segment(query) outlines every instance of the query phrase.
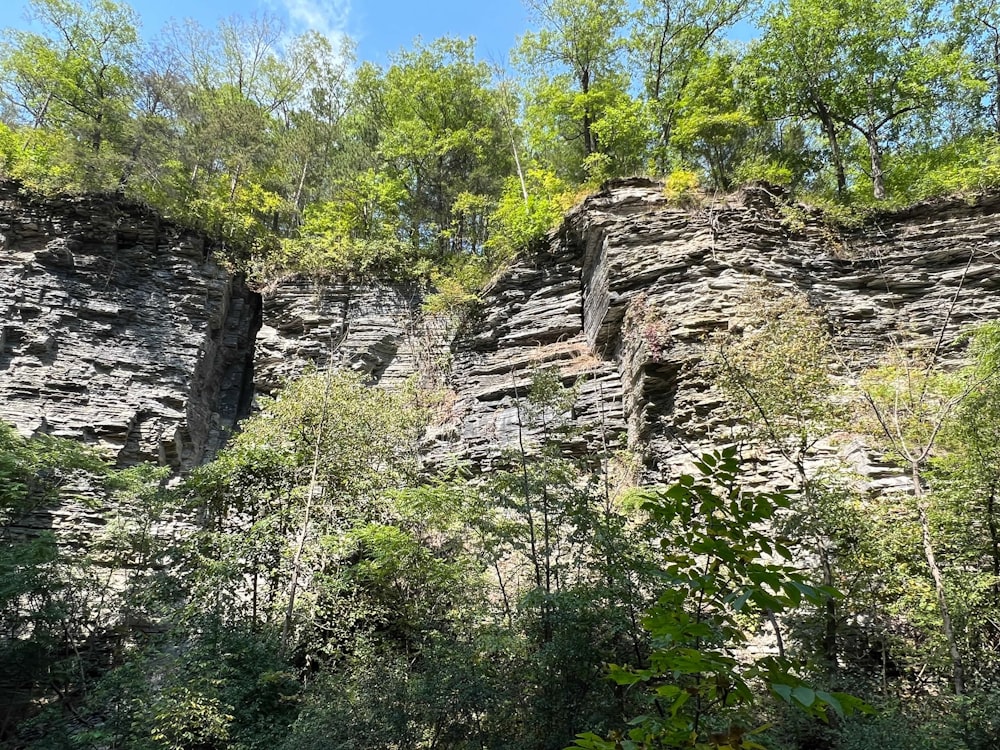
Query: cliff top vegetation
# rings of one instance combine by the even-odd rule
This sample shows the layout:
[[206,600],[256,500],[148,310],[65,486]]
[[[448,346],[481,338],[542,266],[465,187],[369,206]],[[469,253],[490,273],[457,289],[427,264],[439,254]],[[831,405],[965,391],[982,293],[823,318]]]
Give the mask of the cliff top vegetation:
[[[284,273],[419,278],[434,282],[444,303],[467,298],[516,252],[551,227],[575,198],[610,178],[635,175],[663,176],[674,190],[728,191],[751,179],[769,181],[815,203],[846,207],[897,206],[934,195],[980,190],[1000,183],[999,8],[988,0],[954,2],[785,0],[769,3],[731,0],[531,0],[534,28],[513,44],[511,72],[482,61],[472,40],[442,38],[396,53],[386,67],[354,60],[352,42],[308,32],[291,40],[274,18],[232,18],[209,30],[191,22],[169,24],[151,43],[140,39],[137,13],[116,1],[32,0],[37,31],[6,29],[0,53],[0,171],[42,189],[115,191],[149,203],[169,216],[220,237],[235,265],[262,282]],[[758,30],[749,43],[732,40],[735,25]]]

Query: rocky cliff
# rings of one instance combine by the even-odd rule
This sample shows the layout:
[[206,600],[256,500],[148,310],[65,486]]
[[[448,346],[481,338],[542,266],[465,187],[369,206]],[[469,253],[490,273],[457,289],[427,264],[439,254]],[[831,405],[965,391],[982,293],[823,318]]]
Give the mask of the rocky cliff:
[[182,468],[196,465],[220,445],[226,430],[248,413],[252,391],[252,347],[260,322],[260,297],[214,261],[204,237],[164,221],[144,207],[107,196],[40,198],[8,181],[0,185],[0,417],[25,432],[78,438],[111,450],[121,465],[149,460]]
[[[435,380],[451,391],[450,410],[430,431],[427,443],[431,466],[460,459],[487,471],[518,438],[522,398],[539,367],[556,367],[565,384],[577,384],[578,400],[569,417],[580,428],[565,450],[594,458],[622,446],[640,452],[650,473],[662,476],[683,461],[685,447],[703,446],[725,434],[717,395],[706,378],[705,351],[712,334],[739,325],[737,309],[748,286],[762,279],[805,296],[826,317],[838,348],[860,368],[877,362],[890,341],[913,347],[938,336],[946,320],[945,342],[970,323],[1000,317],[1000,196],[939,202],[884,216],[855,231],[833,230],[804,208],[784,207],[763,189],[753,189],[709,205],[686,209],[667,204],[657,183],[634,179],[608,188],[584,201],[541,246],[526,254],[485,294],[480,309],[457,330],[446,320],[421,316],[419,290],[396,285],[320,284],[289,278],[256,295],[214,263],[202,237],[161,221],[142,208],[106,198],[37,199],[8,184],[0,186],[0,317],[0,416],[23,430],[74,436],[113,448],[122,464],[148,458],[186,468],[208,457],[237,418],[248,411],[252,391],[269,393],[306,367],[334,363],[366,373],[374,384],[395,385],[414,375]],[[654,320],[654,335],[636,323]]]
[[[730,437],[729,425],[721,420],[720,397],[707,379],[706,350],[714,334],[739,325],[738,308],[750,285],[765,281],[804,296],[827,320],[837,348],[855,371],[877,364],[890,345],[919,348],[937,339],[953,344],[957,333],[971,324],[1000,317],[1000,196],[985,196],[973,202],[942,201],[881,217],[854,231],[833,230],[803,208],[784,208],[765,189],[751,189],[722,202],[691,210],[667,205],[658,183],[634,180],[600,192],[578,206],[546,245],[518,262],[485,296],[481,314],[453,344],[455,356],[450,380],[457,395],[449,450],[485,467],[517,439],[518,403],[536,367],[557,365],[566,384],[580,382],[580,397],[573,415],[582,434],[574,448],[581,455],[598,456],[608,444],[639,450],[652,477],[665,478],[687,462],[687,452]],[[854,456],[856,467],[876,480],[886,472],[865,455]],[[956,362],[960,348],[945,346],[945,358]],[[826,449],[851,452],[851,444]]]

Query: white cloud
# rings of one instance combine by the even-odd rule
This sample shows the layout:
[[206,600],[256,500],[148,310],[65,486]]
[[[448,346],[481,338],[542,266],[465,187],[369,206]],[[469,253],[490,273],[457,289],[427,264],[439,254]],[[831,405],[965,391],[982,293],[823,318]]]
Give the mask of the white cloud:
[[294,31],[312,30],[324,35],[334,43],[347,34],[348,19],[350,12],[350,0],[280,0],[280,4],[288,15],[290,25]]

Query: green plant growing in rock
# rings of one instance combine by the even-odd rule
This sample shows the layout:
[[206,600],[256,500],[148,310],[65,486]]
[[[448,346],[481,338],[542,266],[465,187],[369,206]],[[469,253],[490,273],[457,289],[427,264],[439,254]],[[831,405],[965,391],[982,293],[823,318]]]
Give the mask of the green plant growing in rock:
[[517,252],[542,239],[546,233],[556,227],[577,196],[571,185],[552,172],[538,167],[529,167],[526,171],[522,193],[521,183],[510,177],[505,184],[497,206],[492,216],[494,231],[486,246],[500,258],[509,259]]
[[664,182],[664,194],[668,201],[681,207],[693,207],[698,205],[702,199],[701,182],[697,172],[689,169],[680,168],[672,171],[666,178]]
[[787,291],[766,283],[757,283],[749,288],[737,305],[733,317],[738,329],[722,337],[717,350],[718,382],[730,402],[729,409],[734,414],[750,415],[748,437],[763,439],[794,467],[801,481],[808,477],[804,462],[817,443],[844,424],[846,411],[836,403],[836,388],[831,377],[834,354],[824,317],[800,294]]

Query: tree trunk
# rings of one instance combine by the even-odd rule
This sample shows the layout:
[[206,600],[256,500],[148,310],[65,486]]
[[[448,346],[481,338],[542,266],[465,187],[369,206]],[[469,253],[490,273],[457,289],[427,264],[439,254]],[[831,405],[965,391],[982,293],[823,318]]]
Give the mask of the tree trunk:
[[[828,674],[836,673],[838,662],[838,626],[835,599],[831,596],[826,596],[824,603],[822,647],[823,659],[827,663]],[[833,580],[832,563],[828,549],[823,543],[820,547],[820,559],[822,571],[822,585],[833,587]]]
[[995,133],[1000,136],[1000,28],[990,23],[984,18],[978,19],[989,31],[990,38],[992,73],[991,87],[993,97],[989,107],[989,111],[993,121],[992,125]]
[[329,353],[320,416],[316,432],[307,496],[301,525],[293,559],[292,570],[288,590],[288,599],[281,634],[281,646],[283,650],[287,648],[291,636],[295,605],[305,546],[309,535],[312,509],[314,501],[319,493],[318,478],[323,437],[326,426],[330,390],[331,386],[334,347],[332,339]]
[[831,148],[831,157],[835,168],[838,194],[843,195],[847,187],[845,170],[835,123],[831,117],[825,104],[821,102],[817,104],[817,112],[821,121],[822,127]]
[[297,215],[301,213],[303,206],[301,205],[302,197],[304,190],[304,185],[308,173],[309,163],[309,157],[304,158],[294,198],[293,203]]
[[873,192],[875,200],[884,200],[886,197],[886,193],[884,181],[883,160],[882,150],[875,134],[867,131],[865,135],[870,154],[871,168],[871,174],[873,182]]
[[238,165],[231,178],[231,185],[229,199],[230,204],[234,203],[237,190],[242,172],[242,165]]
[[997,525],[996,512],[997,486],[997,476],[991,480],[990,488],[987,498],[987,523],[990,539],[991,568],[994,580],[993,590],[994,602],[1000,604],[1000,530]]
[[926,561],[932,577],[939,609],[942,619],[942,628],[948,645],[953,671],[953,682],[955,694],[961,696],[964,692],[964,667],[961,654],[958,647],[947,601],[943,577],[937,563],[931,536],[926,504],[923,499],[922,488],[919,473],[919,465],[915,461],[911,465],[911,479],[917,506],[921,529],[922,543]]
[[[582,124],[585,156],[588,156],[596,152],[597,148],[595,137],[592,130],[592,123],[589,102],[585,102]],[[582,93],[586,96],[589,92],[590,86],[590,70],[583,70],[580,79]]]

